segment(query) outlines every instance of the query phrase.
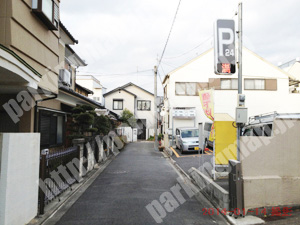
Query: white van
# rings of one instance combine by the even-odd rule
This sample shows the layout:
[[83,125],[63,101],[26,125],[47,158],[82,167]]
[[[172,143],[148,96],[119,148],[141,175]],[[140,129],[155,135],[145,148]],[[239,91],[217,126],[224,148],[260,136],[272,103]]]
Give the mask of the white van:
[[205,147],[213,147],[213,141],[210,141],[209,139],[212,126],[212,123],[210,122],[206,122],[204,125],[204,137]]

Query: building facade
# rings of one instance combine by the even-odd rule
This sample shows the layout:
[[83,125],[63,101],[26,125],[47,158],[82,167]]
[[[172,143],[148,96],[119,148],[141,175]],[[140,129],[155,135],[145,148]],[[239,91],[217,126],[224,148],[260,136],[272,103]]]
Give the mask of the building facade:
[[100,81],[93,76],[91,75],[77,75],[76,78],[76,82],[82,86],[86,88],[87,88],[93,92],[92,94],[89,94],[89,97],[94,100],[100,103],[104,106],[105,105],[105,101],[103,97],[103,96],[106,92],[106,88],[100,83]]
[[[213,49],[211,49],[168,74],[163,81],[164,87],[164,105],[162,110],[164,134],[174,135],[174,130],[179,127],[195,127],[201,122],[208,122],[210,121],[205,115],[202,108],[198,92],[199,90],[214,89],[214,107],[215,113],[226,113],[235,119],[235,109],[237,105],[238,84],[237,80],[238,76],[237,72],[232,75],[216,75],[214,72],[214,56]],[[283,70],[273,65],[249,50],[243,47],[243,92],[246,96],[246,106],[248,109],[248,116],[252,116],[273,111],[280,113],[296,113],[300,112],[300,108],[299,104],[291,104],[291,102],[296,102],[300,100],[299,96],[290,94],[289,90],[290,80],[295,80],[294,77]],[[185,116],[173,118],[174,112],[180,110],[184,113],[193,112],[196,116]]]
[[105,104],[106,108],[120,115],[125,108],[132,112],[137,120],[138,135],[138,139],[143,140],[148,139],[149,137],[154,135],[154,128],[155,124],[154,115],[154,95],[150,92],[132,83],[128,83],[128,84],[121,86],[110,91],[104,95],[105,99]]

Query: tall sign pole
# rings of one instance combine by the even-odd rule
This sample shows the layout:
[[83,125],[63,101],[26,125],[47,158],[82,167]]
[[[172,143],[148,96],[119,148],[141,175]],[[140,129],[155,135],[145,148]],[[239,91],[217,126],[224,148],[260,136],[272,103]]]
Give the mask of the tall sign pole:
[[[240,2],[238,8],[238,91],[239,99],[242,92],[242,47],[243,49],[242,42],[242,37],[243,33],[242,28],[242,2]],[[237,123],[237,160],[240,161],[240,143],[241,127],[241,123]],[[239,108],[239,104],[238,102],[238,106]]]
[[158,150],[158,144],[157,127],[157,66],[155,66],[154,69],[154,134],[155,138],[154,147],[155,150]]

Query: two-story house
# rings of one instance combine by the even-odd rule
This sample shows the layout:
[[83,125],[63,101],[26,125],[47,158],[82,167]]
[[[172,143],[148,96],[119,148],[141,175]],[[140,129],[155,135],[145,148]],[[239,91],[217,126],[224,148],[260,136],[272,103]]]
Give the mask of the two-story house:
[[[205,115],[202,108],[198,92],[199,90],[214,89],[214,107],[215,113],[226,113],[235,119],[235,109],[237,105],[238,73],[231,75],[216,75],[214,72],[214,53],[212,48],[196,58],[167,74],[163,80],[164,90],[163,125],[165,134],[174,135],[175,129],[179,127],[191,127],[198,126],[198,122],[208,122],[209,120]],[[248,116],[252,116],[264,113],[275,111],[282,113],[300,113],[300,104],[290,104],[300,100],[299,96],[290,94],[289,91],[289,81],[297,79],[283,70],[275,66],[246,48],[243,48],[243,92],[246,96],[246,106],[248,109]],[[182,116],[182,118],[177,116],[173,119],[173,112],[177,110],[181,110],[186,112],[193,111],[195,116],[188,117]]]
[[[31,107],[25,108],[21,106],[17,106],[14,101],[21,104],[22,100],[17,98],[17,94],[25,90],[31,90],[31,93],[38,93],[44,98],[43,89],[53,96],[58,93],[59,53],[59,0],[51,1],[47,4],[41,0],[35,0],[33,1],[25,0],[18,1],[4,0],[0,2],[1,15],[0,22],[1,31],[0,38],[1,53],[0,76],[1,93],[0,102],[0,131],[13,132],[34,132],[34,118],[35,110]],[[16,114],[11,113],[13,117],[13,121],[8,114],[10,107]],[[32,100],[31,104],[35,104],[35,100]],[[6,103],[10,104],[4,106],[6,109],[2,107]]]
[[38,0],[1,0],[0,5],[0,94],[0,189],[0,224],[6,225],[13,224],[26,224],[37,215],[38,203],[38,190],[40,147],[40,134],[34,133],[37,120],[37,103],[43,100],[56,97],[58,93],[58,82],[60,55],[59,41],[60,37],[59,30],[59,0],[52,0],[48,1]]
[[154,134],[155,121],[154,118],[154,95],[150,92],[132,83],[128,83],[128,84],[118,87],[110,91],[104,95],[105,99],[105,104],[106,108],[120,115],[124,109],[130,110],[134,115],[137,121],[138,135],[138,139],[143,140],[147,139]]

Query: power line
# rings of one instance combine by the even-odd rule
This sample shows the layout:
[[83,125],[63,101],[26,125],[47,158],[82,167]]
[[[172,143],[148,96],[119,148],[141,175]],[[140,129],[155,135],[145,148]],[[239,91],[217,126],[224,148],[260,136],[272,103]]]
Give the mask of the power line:
[[177,68],[178,66],[171,65],[170,63],[167,63],[163,61],[162,60],[162,64],[164,64],[168,66],[173,68]]
[[158,64],[157,67],[158,69],[161,63],[161,61],[164,55],[169,39],[174,25],[176,18],[181,2],[181,0],[179,0],[179,1],[175,15],[172,23],[171,28],[168,35],[167,40],[164,47],[163,51]]
[[214,36],[212,34],[210,37],[206,39],[202,42],[193,48],[177,56],[171,57],[165,57],[165,59],[169,59],[178,58],[189,53],[194,50],[198,48],[208,41]]
[[[151,69],[147,69],[149,70],[136,71],[134,72],[124,73],[106,74],[97,72],[85,71],[78,71],[80,70],[76,71],[80,73],[85,73],[89,75],[92,75],[90,74],[97,76],[120,76],[133,75],[141,73],[149,72],[150,71],[154,71]],[[142,76],[151,76],[149,75],[145,75],[139,74]],[[78,75],[80,75],[79,73]]]

